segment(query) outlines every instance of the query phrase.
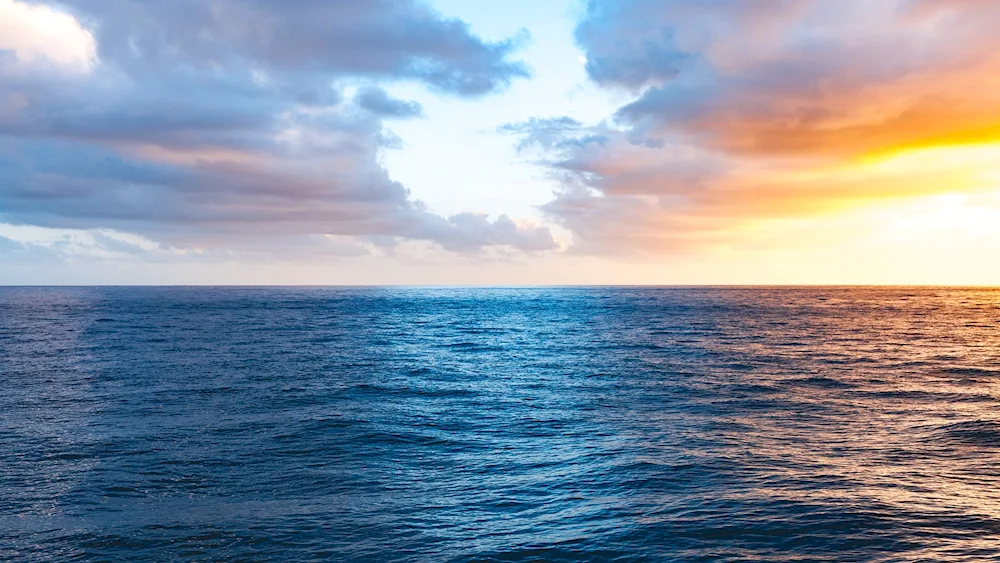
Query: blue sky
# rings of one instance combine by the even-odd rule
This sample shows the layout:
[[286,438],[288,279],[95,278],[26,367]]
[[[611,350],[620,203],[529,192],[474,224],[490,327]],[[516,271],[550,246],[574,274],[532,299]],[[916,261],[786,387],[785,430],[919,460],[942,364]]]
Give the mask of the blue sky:
[[976,258],[1000,243],[1000,135],[998,7],[961,0],[894,0],[875,4],[858,0],[783,0],[772,5],[684,0],[567,0],[494,2],[391,0],[271,2],[226,0],[133,3],[122,0],[0,1],[0,283],[300,283],[304,284],[775,283],[1000,283],[1000,266]]
[[532,79],[517,81],[501,95],[472,100],[444,99],[418,87],[400,87],[398,93],[420,101],[425,109],[427,120],[392,124],[392,129],[404,140],[404,150],[388,151],[384,161],[391,174],[435,209],[447,214],[469,211],[495,212],[542,220],[537,207],[549,201],[559,184],[546,176],[546,170],[517,152],[513,136],[497,131],[503,124],[523,122],[540,115],[568,115],[584,122],[597,122],[610,115],[625,96],[603,91],[589,82],[584,67],[584,52],[573,42],[573,30],[580,5],[574,1],[531,2],[522,0],[502,3],[466,2],[452,0],[433,3],[441,12],[456,16],[469,23],[472,32],[490,40],[501,40],[528,32],[518,56],[531,68]]

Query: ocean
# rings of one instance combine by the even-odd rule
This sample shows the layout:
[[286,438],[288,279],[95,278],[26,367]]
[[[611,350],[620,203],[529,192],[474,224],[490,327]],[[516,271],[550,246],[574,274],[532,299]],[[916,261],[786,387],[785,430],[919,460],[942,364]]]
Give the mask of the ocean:
[[14,561],[756,561],[1000,561],[1000,289],[916,288],[107,288],[0,288],[0,559]]

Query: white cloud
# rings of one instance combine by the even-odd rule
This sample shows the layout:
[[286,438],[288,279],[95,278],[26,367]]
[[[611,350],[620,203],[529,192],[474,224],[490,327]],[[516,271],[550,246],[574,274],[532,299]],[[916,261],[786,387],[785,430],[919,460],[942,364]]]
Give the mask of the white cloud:
[[93,36],[71,15],[57,11],[48,6],[23,3],[15,0],[0,0],[0,51],[12,51],[18,61],[30,64],[42,62],[50,62],[73,70],[88,71],[96,61],[96,45]]

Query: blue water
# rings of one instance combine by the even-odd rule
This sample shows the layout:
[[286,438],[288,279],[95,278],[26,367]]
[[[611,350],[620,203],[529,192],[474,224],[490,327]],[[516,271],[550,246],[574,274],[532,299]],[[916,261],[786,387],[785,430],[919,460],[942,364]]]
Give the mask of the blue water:
[[980,561],[1000,559],[1000,290],[912,289],[665,289],[613,288],[462,289],[6,288],[0,299],[0,560],[203,561]]

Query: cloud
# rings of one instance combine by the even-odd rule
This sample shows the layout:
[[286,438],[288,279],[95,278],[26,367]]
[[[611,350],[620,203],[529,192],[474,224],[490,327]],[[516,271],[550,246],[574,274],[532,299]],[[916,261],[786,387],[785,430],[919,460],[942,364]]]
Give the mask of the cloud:
[[[371,0],[352,2],[302,1],[277,5],[269,2],[220,0],[134,3],[122,0],[70,0],[59,4],[68,14],[43,5],[0,0],[26,14],[46,14],[46,21],[81,31],[96,41],[96,60],[85,72],[69,72],[43,61],[25,64],[18,46],[17,57],[0,57],[0,221],[54,228],[118,230],[189,248],[281,246],[275,239],[317,236],[413,238],[465,250],[494,244],[536,250],[547,233],[532,227],[523,232],[510,220],[480,221],[473,230],[465,219],[447,219],[431,212],[380,166],[380,153],[397,143],[380,121],[385,117],[412,117],[420,114],[420,105],[388,97],[379,82],[416,81],[447,95],[478,96],[501,90],[513,80],[528,75],[523,64],[511,58],[517,39],[493,43],[476,38],[463,22],[445,18],[419,2]],[[353,99],[344,99],[344,86],[361,80],[368,85]]]
[[180,0],[172,2],[137,3],[126,0],[69,0],[61,3],[96,30],[101,59],[133,72],[184,65],[205,69],[249,65],[268,74],[310,76],[365,76],[373,78],[414,79],[444,91],[465,95],[483,94],[503,88],[513,79],[527,76],[525,64],[508,58],[518,45],[516,38],[491,44],[473,36],[463,21],[445,18],[422,3],[412,0],[356,0],[349,2],[306,0],[276,4],[267,0]]
[[356,96],[356,102],[358,106],[377,115],[389,118],[409,118],[422,116],[423,112],[421,105],[417,102],[402,100],[389,96],[383,89],[376,87],[367,87],[360,90]]
[[64,259],[65,241],[60,240],[47,244],[40,244],[35,242],[18,240],[0,235],[0,266],[4,266],[0,271],[0,283],[10,283],[1,272],[11,265],[28,264],[56,264]]
[[4,236],[0,236],[0,252],[5,254],[20,251],[24,249],[24,244],[21,242]]
[[501,215],[492,222],[483,214],[463,213],[451,217],[444,223],[428,226],[434,233],[430,238],[439,242],[445,249],[457,251],[473,251],[485,246],[507,246],[529,251],[543,251],[558,248],[547,228],[533,225],[518,225],[506,215]]
[[1000,19],[1000,6],[987,2],[961,2],[942,0],[897,0],[874,3],[865,1],[787,0],[763,5],[729,0],[708,5],[691,0],[613,2],[592,0],[577,30],[577,40],[587,53],[589,75],[600,84],[638,90],[639,97],[616,112],[619,121],[652,137],[681,139],[726,151],[766,155],[846,156],[882,151],[909,144],[925,146],[995,137],[1000,131],[1000,72],[1000,40],[994,31]]
[[569,149],[584,149],[588,144],[595,143],[602,144],[607,141],[607,136],[599,132],[597,128],[591,129],[592,133],[587,135],[579,134],[586,129],[582,123],[575,119],[565,116],[549,118],[532,118],[522,123],[507,123],[498,128],[498,132],[518,136],[519,140],[516,147],[522,153],[532,149],[541,149],[547,151],[565,151]]
[[93,36],[72,17],[47,6],[22,3],[14,0],[0,0],[0,52],[6,51],[12,54],[14,59],[22,63],[32,63],[47,62],[72,70],[86,70],[92,66],[96,55],[96,48]]
[[138,244],[131,242],[96,231],[89,233],[96,247],[109,252],[116,253],[135,255],[145,254],[149,251]]
[[998,189],[990,162],[1000,150],[955,149],[965,144],[1000,142],[1000,14],[996,3],[955,0],[894,0],[885,2],[812,0],[780,0],[763,4],[734,0],[707,3],[695,0],[589,0],[574,36],[586,54],[588,76],[601,86],[633,97],[603,123],[583,124],[562,116],[506,125],[503,130],[519,137],[519,150],[535,155],[562,187],[543,210],[574,235],[573,251],[605,254],[658,253],[715,245],[739,245],[747,230],[768,221],[808,220],[854,207],[934,194]]

